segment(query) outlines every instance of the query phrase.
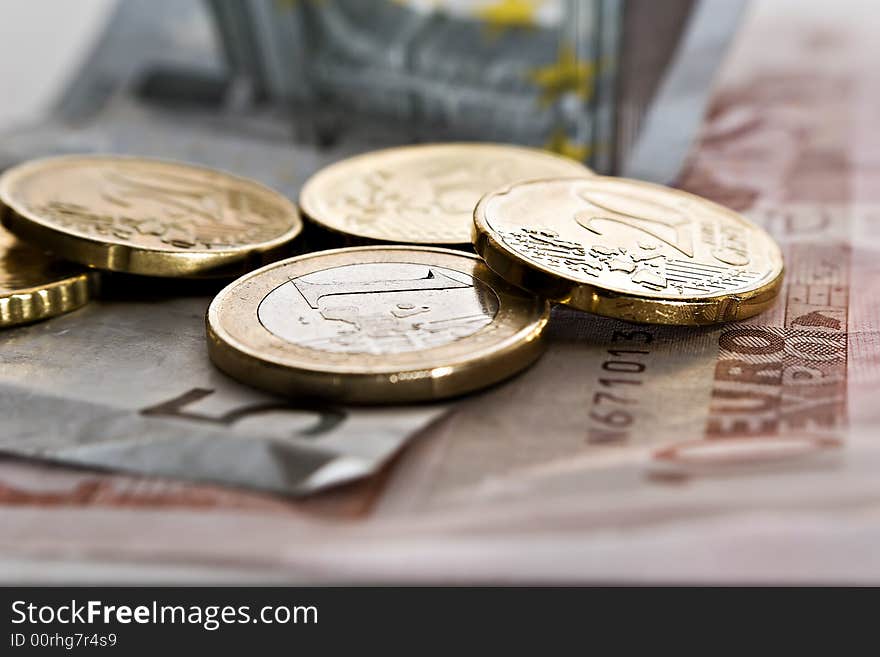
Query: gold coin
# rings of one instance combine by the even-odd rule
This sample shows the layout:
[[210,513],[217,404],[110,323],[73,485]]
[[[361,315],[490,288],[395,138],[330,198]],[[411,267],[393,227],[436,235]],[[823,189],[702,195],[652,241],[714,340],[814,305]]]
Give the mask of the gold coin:
[[23,239],[45,247],[64,258],[100,269],[155,276],[192,277],[226,276],[241,273],[278,256],[281,249],[301,231],[301,221],[294,205],[280,194],[256,182],[222,172],[183,163],[130,157],[97,155],[56,157],[28,162],[10,169],[0,179],[0,202],[7,207],[3,220],[8,229]]
[[452,250],[425,247],[371,246],[332,250],[296,257],[266,266],[231,283],[211,303],[207,317],[209,356],[221,370],[241,381],[279,394],[326,398],[359,403],[406,402],[454,396],[501,381],[531,364],[543,351],[541,336],[549,314],[549,304],[502,281],[477,257]]
[[302,188],[299,201],[305,215],[323,227],[350,235],[375,241],[445,245],[469,245],[473,208],[483,194],[518,181],[550,177],[591,175],[590,170],[576,161],[541,150],[509,145],[485,143],[451,143],[408,146],[377,151],[346,159],[323,169],[310,178]]
[[20,241],[4,230],[0,229],[0,327],[8,327],[38,321],[71,311],[82,306],[89,301],[97,274],[77,265],[60,260],[41,250]]
[[606,316],[646,323],[697,325],[743,319],[767,309],[778,293],[783,275],[783,257],[777,244],[765,231],[733,211],[689,193],[639,181],[599,176],[588,178],[553,179],[513,185],[485,196],[474,211],[474,242],[477,253],[484,257],[489,267],[510,282],[557,302]]

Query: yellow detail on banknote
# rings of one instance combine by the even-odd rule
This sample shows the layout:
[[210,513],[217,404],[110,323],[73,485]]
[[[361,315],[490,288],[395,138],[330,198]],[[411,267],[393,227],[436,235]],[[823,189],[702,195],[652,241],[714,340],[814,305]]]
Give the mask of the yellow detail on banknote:
[[591,153],[591,149],[589,145],[580,143],[568,137],[564,129],[557,129],[553,133],[550,139],[544,146],[546,149],[578,161],[586,161]]
[[557,61],[544,67],[534,69],[529,76],[531,81],[542,89],[541,101],[548,106],[567,93],[573,93],[584,100],[592,97],[593,81],[596,67],[590,62],[579,58],[570,44],[565,44],[560,48]]
[[496,35],[505,29],[516,28],[534,28],[537,22],[536,14],[540,4],[542,4],[542,0],[499,0],[487,6],[477,10],[475,14],[489,26],[491,34]]

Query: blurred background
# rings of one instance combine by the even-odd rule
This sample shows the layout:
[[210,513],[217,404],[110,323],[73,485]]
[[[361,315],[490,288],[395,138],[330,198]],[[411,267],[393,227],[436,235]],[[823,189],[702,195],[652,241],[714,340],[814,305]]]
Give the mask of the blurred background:
[[0,82],[14,100],[0,108],[0,167],[36,156],[68,152],[117,152],[168,157],[235,169],[295,196],[304,178],[320,167],[351,154],[385,146],[430,141],[473,140],[517,143],[547,149],[586,163],[598,171],[669,183],[679,174],[699,128],[714,80],[744,16],[745,0],[436,0],[351,0],[287,2],[272,0],[84,0],[76,3],[6,0],[0,7]]
[[5,90],[6,102],[0,104],[0,129],[21,122],[29,122],[47,111],[67,81],[82,63],[92,43],[100,34],[115,4],[115,0],[78,0],[74,2],[59,2],[55,0],[1,0],[0,5],[0,87]]

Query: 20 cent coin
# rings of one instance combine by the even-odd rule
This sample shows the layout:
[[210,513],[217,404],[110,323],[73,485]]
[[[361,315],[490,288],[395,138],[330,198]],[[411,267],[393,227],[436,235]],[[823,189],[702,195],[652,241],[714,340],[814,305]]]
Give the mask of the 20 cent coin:
[[639,181],[599,176],[590,178],[542,180],[513,185],[485,196],[474,211],[474,242],[477,253],[483,256],[491,269],[510,282],[552,300],[598,314],[638,322],[687,325],[699,325],[747,318],[767,308],[777,295],[783,277],[783,257],[777,244],[765,231],[733,211],[689,193]]

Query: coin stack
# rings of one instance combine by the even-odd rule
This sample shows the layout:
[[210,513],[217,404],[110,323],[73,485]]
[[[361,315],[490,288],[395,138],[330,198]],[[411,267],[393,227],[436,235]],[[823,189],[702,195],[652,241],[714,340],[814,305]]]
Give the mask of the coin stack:
[[77,309],[97,290],[98,270],[153,277],[220,278],[241,275],[216,295],[207,312],[208,354],[218,368],[240,381],[282,395],[365,403],[416,402],[460,395],[498,382],[528,367],[541,355],[551,304],[558,303],[620,320],[677,325],[703,325],[747,318],[770,306],[778,292],[784,268],[780,250],[770,236],[737,213],[689,193],[633,180],[597,176],[577,162],[539,150],[499,144],[453,143],[394,148],[353,157],[319,171],[302,187],[299,204],[312,229],[357,245],[290,256],[304,227],[297,208],[283,196],[251,180],[187,164],[120,156],[68,156],[32,161],[9,170],[0,179],[1,220],[11,234],[0,234],[0,327],[32,322]]

